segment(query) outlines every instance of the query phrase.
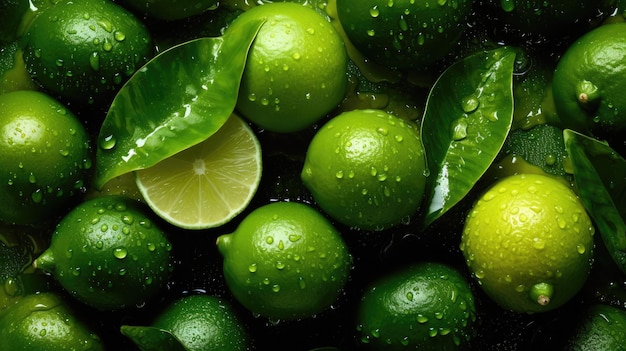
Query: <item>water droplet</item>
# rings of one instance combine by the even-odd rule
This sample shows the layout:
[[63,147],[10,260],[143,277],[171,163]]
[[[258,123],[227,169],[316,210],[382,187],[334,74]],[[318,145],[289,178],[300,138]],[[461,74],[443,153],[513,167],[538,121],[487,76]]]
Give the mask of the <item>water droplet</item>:
[[278,293],[280,290],[280,285],[276,284],[272,286],[272,291],[276,293]]
[[340,170],[341,171],[337,171],[335,175],[337,179],[342,179],[344,176],[344,172]]
[[578,244],[577,247],[577,252],[582,255],[583,254],[586,252],[586,249],[584,245],[580,244]]
[[89,60],[90,65],[93,70],[98,71],[100,67],[100,61],[99,52],[95,51],[90,55]]
[[545,247],[545,242],[543,239],[539,238],[534,238],[533,241],[533,247],[538,250],[543,250]]
[[156,250],[156,245],[153,243],[149,242],[148,244],[147,242],[147,247],[148,251],[153,252]]
[[257,264],[255,263],[253,263],[249,265],[248,269],[250,273],[255,273],[257,270]]
[[425,316],[421,314],[418,314],[417,317],[417,322],[421,324],[427,323],[429,321],[428,317]]
[[378,17],[380,14],[380,10],[379,10],[377,5],[376,5],[372,7],[369,12],[371,17],[374,18]]
[[108,52],[111,51],[113,46],[112,46],[111,42],[107,39],[106,38],[103,44],[102,43],[102,48],[103,50]]
[[292,242],[296,242],[300,240],[302,236],[300,235],[295,234],[291,234],[290,236],[289,234],[289,240]]
[[126,249],[124,248],[116,248],[113,253],[116,258],[118,259],[122,259],[126,258],[128,253]]
[[471,113],[477,110],[480,104],[480,102],[476,97],[472,96],[468,96],[464,98],[463,98],[461,102],[461,106],[464,112],[467,113]]
[[106,150],[110,150],[114,148],[116,144],[116,137],[113,135],[108,135],[108,136],[101,138],[99,144],[100,148]]
[[266,237],[266,240],[265,240],[267,244],[272,244],[274,242],[274,238],[271,236]]
[[275,265],[275,267],[279,270],[283,270],[285,268],[285,264],[283,262],[279,261],[277,261]]
[[124,41],[126,37],[124,33],[120,31],[116,31],[115,30],[114,35],[115,40],[120,41],[118,42]]
[[31,199],[36,203],[41,203],[43,200],[43,193],[41,189],[38,189],[31,194]]
[[367,30],[366,34],[371,37],[375,36],[376,33],[374,29],[370,29],[368,30]]
[[453,122],[452,131],[452,136],[453,140],[458,141],[465,139],[468,135],[467,128],[468,130],[468,124],[467,119],[463,117],[464,118],[460,118]]

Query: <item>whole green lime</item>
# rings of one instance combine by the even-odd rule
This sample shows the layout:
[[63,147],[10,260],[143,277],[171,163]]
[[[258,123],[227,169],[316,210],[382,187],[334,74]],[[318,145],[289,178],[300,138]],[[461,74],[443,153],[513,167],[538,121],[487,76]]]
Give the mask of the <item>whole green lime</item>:
[[151,326],[169,331],[183,344],[188,351],[218,350],[227,351],[244,351],[249,349],[249,337],[244,326],[235,313],[230,304],[219,298],[207,295],[189,295],[175,301],[157,316]]
[[150,34],[145,26],[130,12],[110,0],[63,0],[37,14],[32,21],[25,34],[24,58],[28,71],[43,87],[66,100],[83,103],[97,103],[108,102],[126,80],[153,55],[153,48]]
[[337,0],[337,9],[339,20],[348,37],[354,46],[369,59],[381,65],[403,69],[414,69],[423,70],[447,55],[459,39],[466,27],[466,22],[472,10],[473,0],[394,0]]
[[0,220],[8,223],[25,224],[37,224],[43,221],[56,220],[56,216],[64,212],[76,197],[83,193],[88,181],[92,160],[90,140],[86,130],[76,116],[62,104],[44,93],[28,90],[12,92],[0,95],[0,155],[2,159],[0,163],[0,177],[5,180],[0,183]]
[[476,319],[474,300],[469,284],[459,271],[442,263],[428,262],[412,265],[391,273],[371,283],[362,296],[358,307],[357,328],[360,344],[369,350],[385,351],[398,350],[456,350],[467,344],[474,334],[474,323]]
[[561,178],[537,174],[518,174],[501,179],[484,192],[471,209],[465,223],[460,246],[468,266],[479,285],[491,299],[503,308],[514,311],[527,313],[544,312],[560,307],[578,293],[588,277],[593,259],[595,228],[581,201],[571,189]]
[[246,118],[260,127],[270,131],[287,133],[303,130],[323,118],[341,102],[345,95],[348,80],[347,71],[347,53],[342,39],[327,19],[311,8],[297,3],[281,2],[274,2],[252,8],[239,15],[227,30],[236,32],[241,25],[262,18],[267,18],[250,49],[248,58],[243,74],[237,105],[238,111]]
[[426,161],[418,127],[413,123],[391,115],[381,110],[353,110],[341,114],[333,118],[317,131],[308,148],[301,176],[303,183],[311,192],[319,206],[332,217],[341,223],[367,230],[382,230],[408,220],[417,213],[423,198],[426,180]]
[[249,310],[262,316],[272,319],[292,320],[311,317],[330,308],[340,295],[347,281],[351,266],[351,256],[339,232],[323,215],[308,205],[292,202],[275,202],[258,208],[248,214],[233,233],[221,235],[217,241],[218,249],[224,258],[223,269],[225,279],[229,289],[237,300]]
[[594,304],[584,309],[583,313],[580,314],[582,318],[574,329],[573,336],[567,340],[567,350],[576,351],[618,350],[623,348],[626,343],[626,311],[622,308],[612,306],[603,304]]
[[165,285],[173,269],[171,251],[172,247],[165,234],[149,217],[149,209],[142,203],[120,196],[101,196],[81,203],[63,218],[57,226],[52,236],[50,247],[35,260],[36,267],[52,274],[65,290],[80,301],[99,310],[115,310],[143,305],[157,295]]
[[25,296],[0,314],[0,338],[3,350],[18,351],[31,351],[35,350],[58,351],[74,350],[79,351],[105,351],[104,343],[100,338],[70,307],[60,296],[54,293],[42,293]]
[[569,46],[559,61],[555,70],[553,78],[553,89],[554,103],[563,126],[585,132],[589,130],[612,131],[622,131],[626,129],[626,101],[623,97],[623,93],[626,89],[626,82],[623,78],[626,73],[626,63],[623,58],[626,54],[626,23],[615,23],[601,26],[589,31]]

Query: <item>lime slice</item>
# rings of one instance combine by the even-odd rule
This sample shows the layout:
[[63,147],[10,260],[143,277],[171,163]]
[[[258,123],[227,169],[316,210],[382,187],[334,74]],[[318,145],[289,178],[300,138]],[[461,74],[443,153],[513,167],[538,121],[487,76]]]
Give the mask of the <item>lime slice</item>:
[[176,226],[187,229],[204,229],[217,227],[226,223],[244,210],[253,198],[260,182],[262,170],[261,150],[260,143],[251,129],[239,116],[231,115],[227,122],[213,135],[206,140],[166,159],[151,167],[136,172],[136,180],[138,188],[147,203],[157,215]]

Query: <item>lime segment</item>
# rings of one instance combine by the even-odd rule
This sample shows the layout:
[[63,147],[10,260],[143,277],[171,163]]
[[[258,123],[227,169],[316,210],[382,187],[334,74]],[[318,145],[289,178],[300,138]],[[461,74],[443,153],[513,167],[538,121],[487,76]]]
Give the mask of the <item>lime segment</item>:
[[209,139],[170,157],[149,168],[136,172],[136,180],[139,191],[153,211],[168,222],[185,229],[204,229],[217,227],[229,221],[244,210],[252,199],[259,185],[262,171],[261,148],[258,140],[248,125],[240,118],[234,115]]

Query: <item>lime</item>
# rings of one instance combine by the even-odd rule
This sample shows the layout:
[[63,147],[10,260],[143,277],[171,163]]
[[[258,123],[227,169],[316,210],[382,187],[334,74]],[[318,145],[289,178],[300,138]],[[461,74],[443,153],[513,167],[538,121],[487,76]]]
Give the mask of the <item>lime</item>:
[[354,110],[340,114],[332,119],[317,131],[309,146],[301,175],[302,180],[322,209],[332,217],[343,224],[369,230],[381,230],[398,224],[408,219],[417,212],[423,197],[426,179],[426,163],[418,127],[414,124],[380,110]]
[[593,304],[584,310],[581,321],[576,327],[574,331],[574,336],[568,340],[567,350],[578,351],[618,350],[623,349],[626,344],[626,311],[620,308],[602,304]]
[[380,351],[389,350],[455,350],[466,344],[473,335],[473,325],[476,319],[474,300],[468,281],[454,268],[440,263],[429,262],[410,265],[374,281],[364,292],[358,308],[357,327],[361,343],[368,349]]
[[236,299],[250,311],[269,318],[290,320],[310,317],[329,308],[339,296],[347,280],[351,265],[351,257],[337,229],[320,213],[308,205],[292,202],[275,202],[258,208],[245,217],[233,233],[221,235],[217,241],[218,249],[224,258],[223,269],[227,285]]
[[67,100],[83,103],[107,102],[126,80],[131,75],[152,56],[153,50],[150,34],[142,23],[131,13],[110,0],[63,0],[37,14],[32,21],[25,34],[24,58],[28,71],[43,87]]
[[580,289],[588,276],[593,258],[594,240],[594,227],[581,202],[572,190],[561,181],[546,175],[532,174],[518,174],[501,179],[484,193],[476,202],[467,217],[460,246],[470,270],[488,296],[503,308],[519,312],[541,312],[555,309],[570,300]]
[[337,8],[339,20],[351,43],[368,58],[379,64],[404,69],[418,69],[422,70],[427,66],[432,65],[449,53],[460,37],[466,27],[466,22],[472,10],[472,0],[423,0],[419,1],[409,0],[337,0]]
[[225,224],[245,209],[253,198],[260,182],[262,170],[261,147],[255,135],[246,123],[236,115],[232,115],[218,131],[205,141],[168,158],[149,168],[136,172],[137,187],[150,207],[160,216],[174,225],[188,229],[201,229],[215,227]]
[[121,196],[103,196],[80,204],[62,219],[53,233],[50,247],[35,260],[36,267],[52,274],[71,295],[86,304],[100,310],[114,310],[142,305],[154,297],[163,288],[169,277],[172,270],[171,245],[166,236],[148,216],[149,210],[142,204]]
[[124,4],[140,12],[144,13],[148,16],[153,18],[170,21],[182,19],[197,15],[214,8],[218,5],[218,0],[135,0],[123,0]]
[[249,346],[247,331],[236,315],[230,304],[223,300],[209,295],[191,295],[180,298],[175,301],[157,316],[151,326],[169,331],[184,345],[186,350],[191,351],[215,350],[228,351],[247,351]]
[[44,93],[30,90],[12,92],[0,95],[0,154],[2,158],[0,165],[0,177],[5,180],[0,184],[0,220],[10,223],[25,224],[37,224],[42,221],[55,219],[57,215],[61,214],[77,195],[83,192],[88,179],[88,173],[92,160],[89,137],[85,129],[76,116],[62,104]]
[[626,101],[623,97],[623,93],[626,89],[626,81],[622,78],[626,73],[626,65],[623,58],[626,53],[626,23],[614,23],[600,26],[582,36],[570,45],[559,61],[555,70],[553,80],[554,103],[563,126],[585,132],[590,129],[604,131],[623,131],[626,127]]
[[67,350],[96,351],[105,350],[104,344],[99,337],[71,308],[60,296],[53,293],[31,294],[22,298],[16,303],[0,314],[0,338],[3,350],[20,351],[31,351],[35,350],[58,351]]
[[345,94],[347,85],[347,56],[343,41],[329,21],[310,7],[295,3],[279,2],[254,7],[244,12],[235,19],[228,30],[236,31],[239,26],[259,18],[268,19],[260,30],[251,48],[243,74],[237,106],[238,111],[245,117],[262,128],[276,132],[291,132],[303,130],[323,118],[341,102]]

